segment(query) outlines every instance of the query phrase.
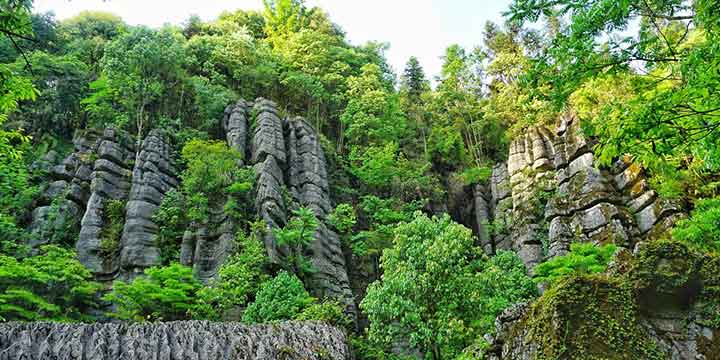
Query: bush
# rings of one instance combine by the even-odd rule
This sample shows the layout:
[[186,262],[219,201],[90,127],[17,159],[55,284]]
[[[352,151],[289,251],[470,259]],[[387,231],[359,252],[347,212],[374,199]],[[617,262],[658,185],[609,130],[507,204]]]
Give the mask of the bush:
[[220,319],[226,311],[246,305],[255,295],[259,288],[268,278],[264,271],[267,260],[265,248],[261,241],[254,236],[246,236],[240,232],[238,243],[239,251],[228,259],[219,269],[217,277],[212,279],[209,284],[198,292],[198,304],[192,311],[193,318],[202,319]]
[[158,225],[158,230],[156,236],[156,241],[160,251],[162,264],[167,264],[179,258],[179,250],[184,232],[189,224],[185,208],[183,194],[174,189],[166,194],[160,205],[154,213],[152,217],[153,222]]
[[254,302],[250,304],[243,315],[243,322],[250,324],[271,322],[287,320],[295,318],[307,307],[312,304],[314,300],[305,289],[301,281],[296,276],[282,270],[275,278],[263,284],[257,294]]
[[346,330],[351,330],[352,320],[345,314],[343,305],[339,301],[330,299],[319,303],[314,303],[306,308],[294,318],[295,320],[306,321],[321,321],[337,327],[340,327]]
[[308,273],[314,272],[312,265],[302,254],[305,248],[309,246],[315,239],[315,232],[318,225],[318,221],[311,209],[301,207],[293,212],[293,216],[282,229],[278,228],[272,229],[277,240],[277,244],[281,246],[287,246],[291,249],[283,265],[287,269],[299,274],[301,277]]
[[700,199],[695,204],[695,208],[692,212],[690,218],[679,221],[676,226],[672,231],[673,238],[687,244],[693,248],[702,251],[720,253],[720,198],[710,198],[708,199]]
[[103,211],[103,218],[105,225],[102,230],[100,236],[101,241],[100,246],[100,251],[103,256],[110,256],[116,253],[119,249],[125,221],[125,212],[126,202],[121,200],[111,200],[106,202]]
[[87,315],[87,310],[92,308],[96,305],[94,299],[95,294],[100,288],[100,284],[93,282],[91,273],[77,260],[75,252],[52,245],[47,245],[40,248],[40,254],[19,261],[14,258],[0,255],[0,318],[9,321],[17,320],[24,321],[86,321],[92,319]]
[[102,300],[114,303],[117,307],[115,312],[108,315],[122,320],[145,321],[169,321],[187,319],[189,310],[196,307],[196,294],[203,285],[193,277],[192,269],[177,263],[164,267],[152,267],[145,270],[145,276],[138,277],[130,283],[115,280],[112,291],[104,296]]
[[590,243],[575,243],[571,245],[570,252],[563,256],[555,257],[537,266],[535,269],[534,281],[537,283],[544,283],[551,284],[561,278],[575,274],[587,274],[600,273],[605,271],[617,248],[616,246],[611,244],[600,246],[596,246]]

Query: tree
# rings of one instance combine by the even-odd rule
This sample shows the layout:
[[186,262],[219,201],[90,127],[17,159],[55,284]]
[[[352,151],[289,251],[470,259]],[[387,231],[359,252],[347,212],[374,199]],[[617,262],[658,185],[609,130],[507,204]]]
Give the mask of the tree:
[[18,59],[11,65],[16,73],[32,80],[34,86],[38,93],[32,105],[28,104],[15,114],[14,119],[25,121],[30,125],[30,129],[36,132],[54,133],[68,138],[72,136],[73,129],[82,128],[84,115],[80,102],[87,95],[90,78],[88,67],[73,56],[60,56],[52,55],[42,51],[35,51],[27,55],[27,59],[33,68],[27,68],[25,60]]
[[190,209],[187,214],[189,220],[201,223],[207,222],[209,214],[209,205],[215,203],[226,203],[226,207],[233,207],[237,202],[227,205],[226,201],[231,202],[233,198],[227,199],[228,195],[235,195],[242,196],[247,195],[252,188],[254,181],[254,176],[251,168],[245,168],[238,166],[244,155],[234,149],[229,148],[224,142],[216,141],[191,140],[185,144],[181,152],[186,168],[181,175],[182,183],[181,188],[187,205]]
[[416,57],[411,56],[406,64],[405,69],[401,78],[401,83],[400,87],[401,91],[405,92],[410,102],[417,104],[420,100],[422,94],[430,89],[428,80],[426,79],[425,74]]
[[294,275],[292,275],[285,271],[281,271],[276,277],[262,285],[256,296],[255,301],[248,306],[243,315],[243,322],[250,324],[262,323],[280,321],[293,319],[300,314],[303,310],[314,302],[314,300],[305,289],[301,281]]
[[[20,102],[26,100],[34,100],[38,94],[30,79],[21,76],[10,66],[0,63],[0,240],[0,250],[6,253],[14,252],[21,243],[26,234],[18,225],[16,221],[26,210],[37,190],[30,182],[30,173],[24,157],[30,138],[18,130],[7,129],[3,126],[9,115],[16,111]],[[19,1],[1,0],[0,5],[0,34],[11,41],[14,48],[22,53],[17,43],[17,39],[30,39],[32,32],[30,15],[31,1]],[[25,66],[29,66],[29,62],[25,61]]]
[[298,31],[309,24],[309,15],[313,12],[305,7],[304,0],[263,0],[265,24],[265,32],[270,38],[284,35]]
[[[404,339],[432,359],[442,359],[455,357],[479,336],[492,329],[495,315],[507,306],[535,296],[535,288],[525,273],[521,261],[513,253],[502,254],[497,260],[489,262],[479,247],[475,246],[470,230],[452,221],[448,215],[430,218],[417,212],[412,222],[399,224],[395,229],[394,246],[384,251],[381,265],[383,272],[382,279],[371,284],[360,306],[367,313],[370,320],[369,336],[370,340],[387,347]],[[504,270],[511,274],[507,280],[501,278]]]
[[97,75],[100,71],[100,61],[104,54],[105,45],[122,34],[127,31],[127,26],[120,17],[110,13],[95,11],[82,11],[75,16],[62,21],[58,27],[59,36],[65,44],[63,46],[63,52],[74,55],[88,66],[93,73]]
[[276,238],[278,246],[287,246],[290,250],[288,257],[285,261],[285,267],[289,270],[303,277],[308,273],[314,272],[312,265],[303,255],[304,251],[311,243],[315,241],[315,232],[318,225],[318,221],[313,211],[308,208],[302,207],[292,211],[293,215],[288,222],[283,228],[274,228],[273,232]]
[[94,93],[84,100],[84,104],[96,121],[109,121],[121,127],[132,121],[130,128],[137,134],[136,138],[139,143],[147,131],[154,126],[162,115],[169,117],[177,114],[178,104],[168,105],[167,98],[173,98],[170,94],[181,82],[183,75],[182,65],[186,59],[182,44],[183,38],[169,29],[164,29],[157,31],[144,27],[136,27],[107,44],[101,63],[102,76],[90,85]]
[[[599,139],[598,158],[602,164],[609,164],[624,153],[634,154],[637,161],[646,167],[660,183],[672,183],[675,190],[664,195],[703,193],[702,186],[712,181],[712,175],[720,166],[720,155],[716,150],[720,138],[716,130],[720,125],[720,97],[712,89],[717,88],[720,80],[717,70],[720,66],[719,24],[720,14],[717,2],[709,1],[688,2],[631,0],[620,3],[605,0],[555,1],[515,0],[509,12],[510,19],[518,24],[537,21],[548,17],[571,18],[571,23],[559,26],[559,31],[553,33],[551,45],[534,58],[531,70],[522,78],[526,86],[536,89],[533,97],[550,100],[559,109],[566,105],[568,98],[592,79],[630,74],[635,78],[631,100],[621,103],[602,104],[603,109],[597,117],[586,119],[586,131]],[[632,37],[624,33],[635,20],[640,24]]]
[[197,300],[196,296],[202,285],[193,275],[191,268],[176,263],[163,267],[152,267],[144,270],[144,276],[138,277],[131,282],[115,281],[111,292],[105,295],[102,299],[116,305],[116,310],[108,315],[124,320],[143,321],[168,321],[188,319],[190,310],[196,307]]
[[93,319],[86,314],[95,306],[95,293],[101,289],[100,284],[93,282],[91,273],[76,258],[76,254],[72,251],[51,245],[47,245],[42,247],[37,255],[20,260],[6,255],[0,255],[0,319],[7,321],[85,321]]
[[420,133],[423,144],[423,154],[427,155],[428,150],[427,145],[427,126],[425,118],[425,110],[423,100],[423,96],[430,91],[429,81],[426,79],[425,74],[416,57],[412,56],[407,62],[401,80],[400,84],[401,104],[408,117],[414,120],[414,133]]

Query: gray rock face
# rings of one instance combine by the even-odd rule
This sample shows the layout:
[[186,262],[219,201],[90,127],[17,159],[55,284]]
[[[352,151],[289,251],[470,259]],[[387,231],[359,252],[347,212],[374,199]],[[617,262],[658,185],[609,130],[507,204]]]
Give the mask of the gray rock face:
[[31,359],[153,360],[170,359],[242,359],[273,360],[277,359],[298,360],[343,360],[351,358],[344,333],[338,329],[320,323],[302,322],[248,326],[235,323],[217,323],[188,321],[148,324],[105,323],[87,324],[31,323],[0,323],[0,360]]
[[181,264],[193,267],[196,277],[204,282],[215,276],[222,265],[233,250],[235,234],[235,224],[223,210],[224,202],[215,202],[210,205],[209,221],[205,224],[191,224],[190,228],[186,230],[182,240],[180,259]]
[[347,307],[355,315],[355,304],[352,293],[339,237],[325,223],[328,214],[331,210],[331,206],[327,176],[325,157],[317,135],[312,127],[303,118],[296,118],[288,121],[289,134],[288,138],[289,158],[289,178],[290,192],[297,203],[312,210],[320,221],[315,234],[315,240],[311,246],[309,256],[314,267],[317,271],[312,274],[312,284],[311,288],[313,295],[323,298],[328,297],[339,298]]
[[132,139],[126,133],[107,128],[96,144],[95,153],[97,158],[94,162],[91,175],[90,196],[81,223],[80,235],[76,246],[78,253],[79,260],[94,273],[99,280],[111,280],[117,275],[119,268],[119,247],[112,249],[112,254],[107,254],[106,244],[103,244],[103,230],[108,228],[107,209],[108,203],[113,200],[126,201],[130,189],[132,174],[132,163],[136,157]]
[[267,227],[264,242],[271,262],[276,264],[280,262],[282,256],[287,254],[288,249],[281,249],[277,244],[272,229],[284,226],[287,220],[286,205],[283,193],[288,191],[285,183],[284,170],[287,158],[283,126],[275,103],[264,99],[257,99],[252,110],[257,114],[253,134],[251,152],[251,160],[254,165],[256,180],[256,194],[255,207],[258,214],[265,222]]
[[144,139],[136,159],[132,175],[132,182],[127,202],[125,220],[121,243],[120,261],[124,278],[133,278],[135,274],[141,273],[145,268],[161,264],[160,251],[155,239],[158,228],[152,219],[154,212],[160,205],[166,193],[178,186],[177,173],[171,161],[173,148],[165,140],[165,136],[160,131],[154,130]]
[[225,113],[223,121],[223,128],[225,132],[227,144],[232,148],[238,151],[244,156],[247,152],[248,126],[249,110],[252,106],[252,104],[243,100],[239,100],[235,105],[230,105],[225,109]]
[[94,151],[98,139],[102,134],[90,130],[77,133],[73,141],[74,145],[73,152],[65,158],[58,164],[56,164],[56,156],[49,156],[35,166],[46,168],[51,182],[44,191],[39,201],[40,206],[33,210],[31,224],[28,230],[32,233],[30,245],[35,248],[46,243],[56,234],[62,231],[70,231],[76,235],[80,230],[80,220],[84,213],[89,197]]
[[[532,128],[511,143],[508,163],[495,165],[490,182],[490,212],[495,232],[484,249],[490,253],[498,249],[512,249],[517,252],[530,270],[544,259],[565,254],[573,242],[612,243],[631,249],[636,242],[659,235],[668,230],[674,222],[683,217],[681,204],[659,199],[654,191],[649,189],[641,168],[628,158],[621,159],[610,169],[598,168],[593,155],[591,143],[583,134],[578,121],[570,115],[561,118],[555,132],[543,127]],[[475,214],[482,217],[487,212],[485,204],[476,200]]]

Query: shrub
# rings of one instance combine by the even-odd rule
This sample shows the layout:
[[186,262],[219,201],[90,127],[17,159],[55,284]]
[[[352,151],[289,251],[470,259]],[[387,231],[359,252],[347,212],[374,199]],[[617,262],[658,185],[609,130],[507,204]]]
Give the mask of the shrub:
[[115,281],[112,292],[104,296],[103,300],[114,303],[117,307],[115,312],[108,315],[123,320],[146,321],[167,321],[187,319],[189,310],[196,306],[196,295],[202,284],[193,277],[192,269],[174,262],[170,266],[149,268],[144,271],[145,276],[139,277],[129,283],[121,281]]
[[676,226],[672,231],[673,238],[685,243],[695,249],[702,251],[720,252],[720,198],[710,198],[696,201],[695,208],[692,212],[690,218],[679,221]]
[[243,322],[250,324],[289,320],[294,318],[300,314],[305,308],[312,304],[314,300],[305,289],[301,281],[296,276],[282,270],[275,278],[263,284],[257,294],[254,302],[250,304],[243,315]]
[[617,248],[616,246],[611,244],[600,246],[596,246],[590,243],[575,243],[571,245],[570,253],[562,256],[555,257],[537,266],[535,269],[534,281],[537,283],[546,283],[551,284],[559,279],[569,275],[578,274],[587,274],[600,273],[605,271]]
[[82,321],[91,320],[86,311],[96,305],[94,299],[95,293],[100,289],[100,285],[92,281],[92,274],[77,260],[75,252],[52,245],[42,246],[38,255],[26,258],[20,261],[12,257],[0,255],[0,318],[9,321],[17,320],[26,321]]
[[351,330],[352,320],[345,314],[343,305],[337,300],[330,299],[319,303],[314,303],[306,308],[294,318],[295,320],[306,321],[321,321],[337,327],[343,328],[347,330]]
[[217,277],[212,279],[209,284],[198,292],[198,304],[192,311],[193,318],[201,319],[220,319],[226,311],[246,305],[255,295],[259,288],[268,278],[264,271],[267,260],[266,252],[263,244],[258,238],[240,233],[238,237],[239,251],[228,259],[219,269]]
[[293,212],[293,216],[288,222],[284,228],[274,228],[273,231],[279,246],[289,246],[290,252],[285,262],[284,267],[298,274],[302,277],[304,274],[314,272],[312,265],[302,254],[305,248],[311,244],[315,239],[315,232],[318,225],[318,221],[313,212],[307,208],[301,207]]

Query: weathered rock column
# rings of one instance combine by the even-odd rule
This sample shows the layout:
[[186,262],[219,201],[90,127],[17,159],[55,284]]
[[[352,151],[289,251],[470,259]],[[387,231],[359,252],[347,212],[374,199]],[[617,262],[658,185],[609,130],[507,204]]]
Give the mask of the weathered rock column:
[[91,193],[81,224],[80,236],[76,246],[78,253],[79,260],[94,273],[98,280],[107,281],[114,279],[119,269],[119,247],[120,239],[112,239],[118,246],[110,249],[106,248],[109,244],[103,244],[103,230],[107,230],[109,223],[107,217],[107,207],[109,201],[126,201],[129,193],[132,174],[131,168],[135,157],[135,150],[133,146],[133,141],[127,133],[107,128],[98,142],[96,154],[97,158],[94,162],[90,189]]
[[121,264],[124,278],[131,279],[148,267],[161,265],[160,250],[155,238],[159,227],[152,220],[153,213],[159,208],[166,193],[178,186],[176,170],[172,164],[172,146],[166,142],[165,136],[160,130],[152,130],[141,145],[141,149],[135,161],[132,177],[132,183],[126,208],[126,214],[121,246]]
[[287,161],[285,141],[283,133],[283,125],[276,105],[271,101],[257,98],[253,110],[256,115],[252,142],[251,161],[254,166],[256,181],[256,194],[255,207],[261,219],[265,221],[267,230],[263,240],[271,262],[277,264],[281,261],[281,257],[287,254],[287,249],[282,249],[278,246],[272,229],[284,226],[287,220],[286,206],[283,195],[286,188],[283,169]]
[[355,304],[351,290],[344,257],[338,235],[326,225],[326,217],[332,209],[330,198],[326,167],[326,160],[316,132],[304,119],[298,117],[288,121],[289,134],[288,139],[289,171],[288,178],[291,194],[297,203],[312,210],[320,222],[315,233],[315,240],[312,244],[308,255],[316,271],[311,276],[310,290],[315,296],[323,298],[328,297],[339,299],[354,316],[356,316]]

